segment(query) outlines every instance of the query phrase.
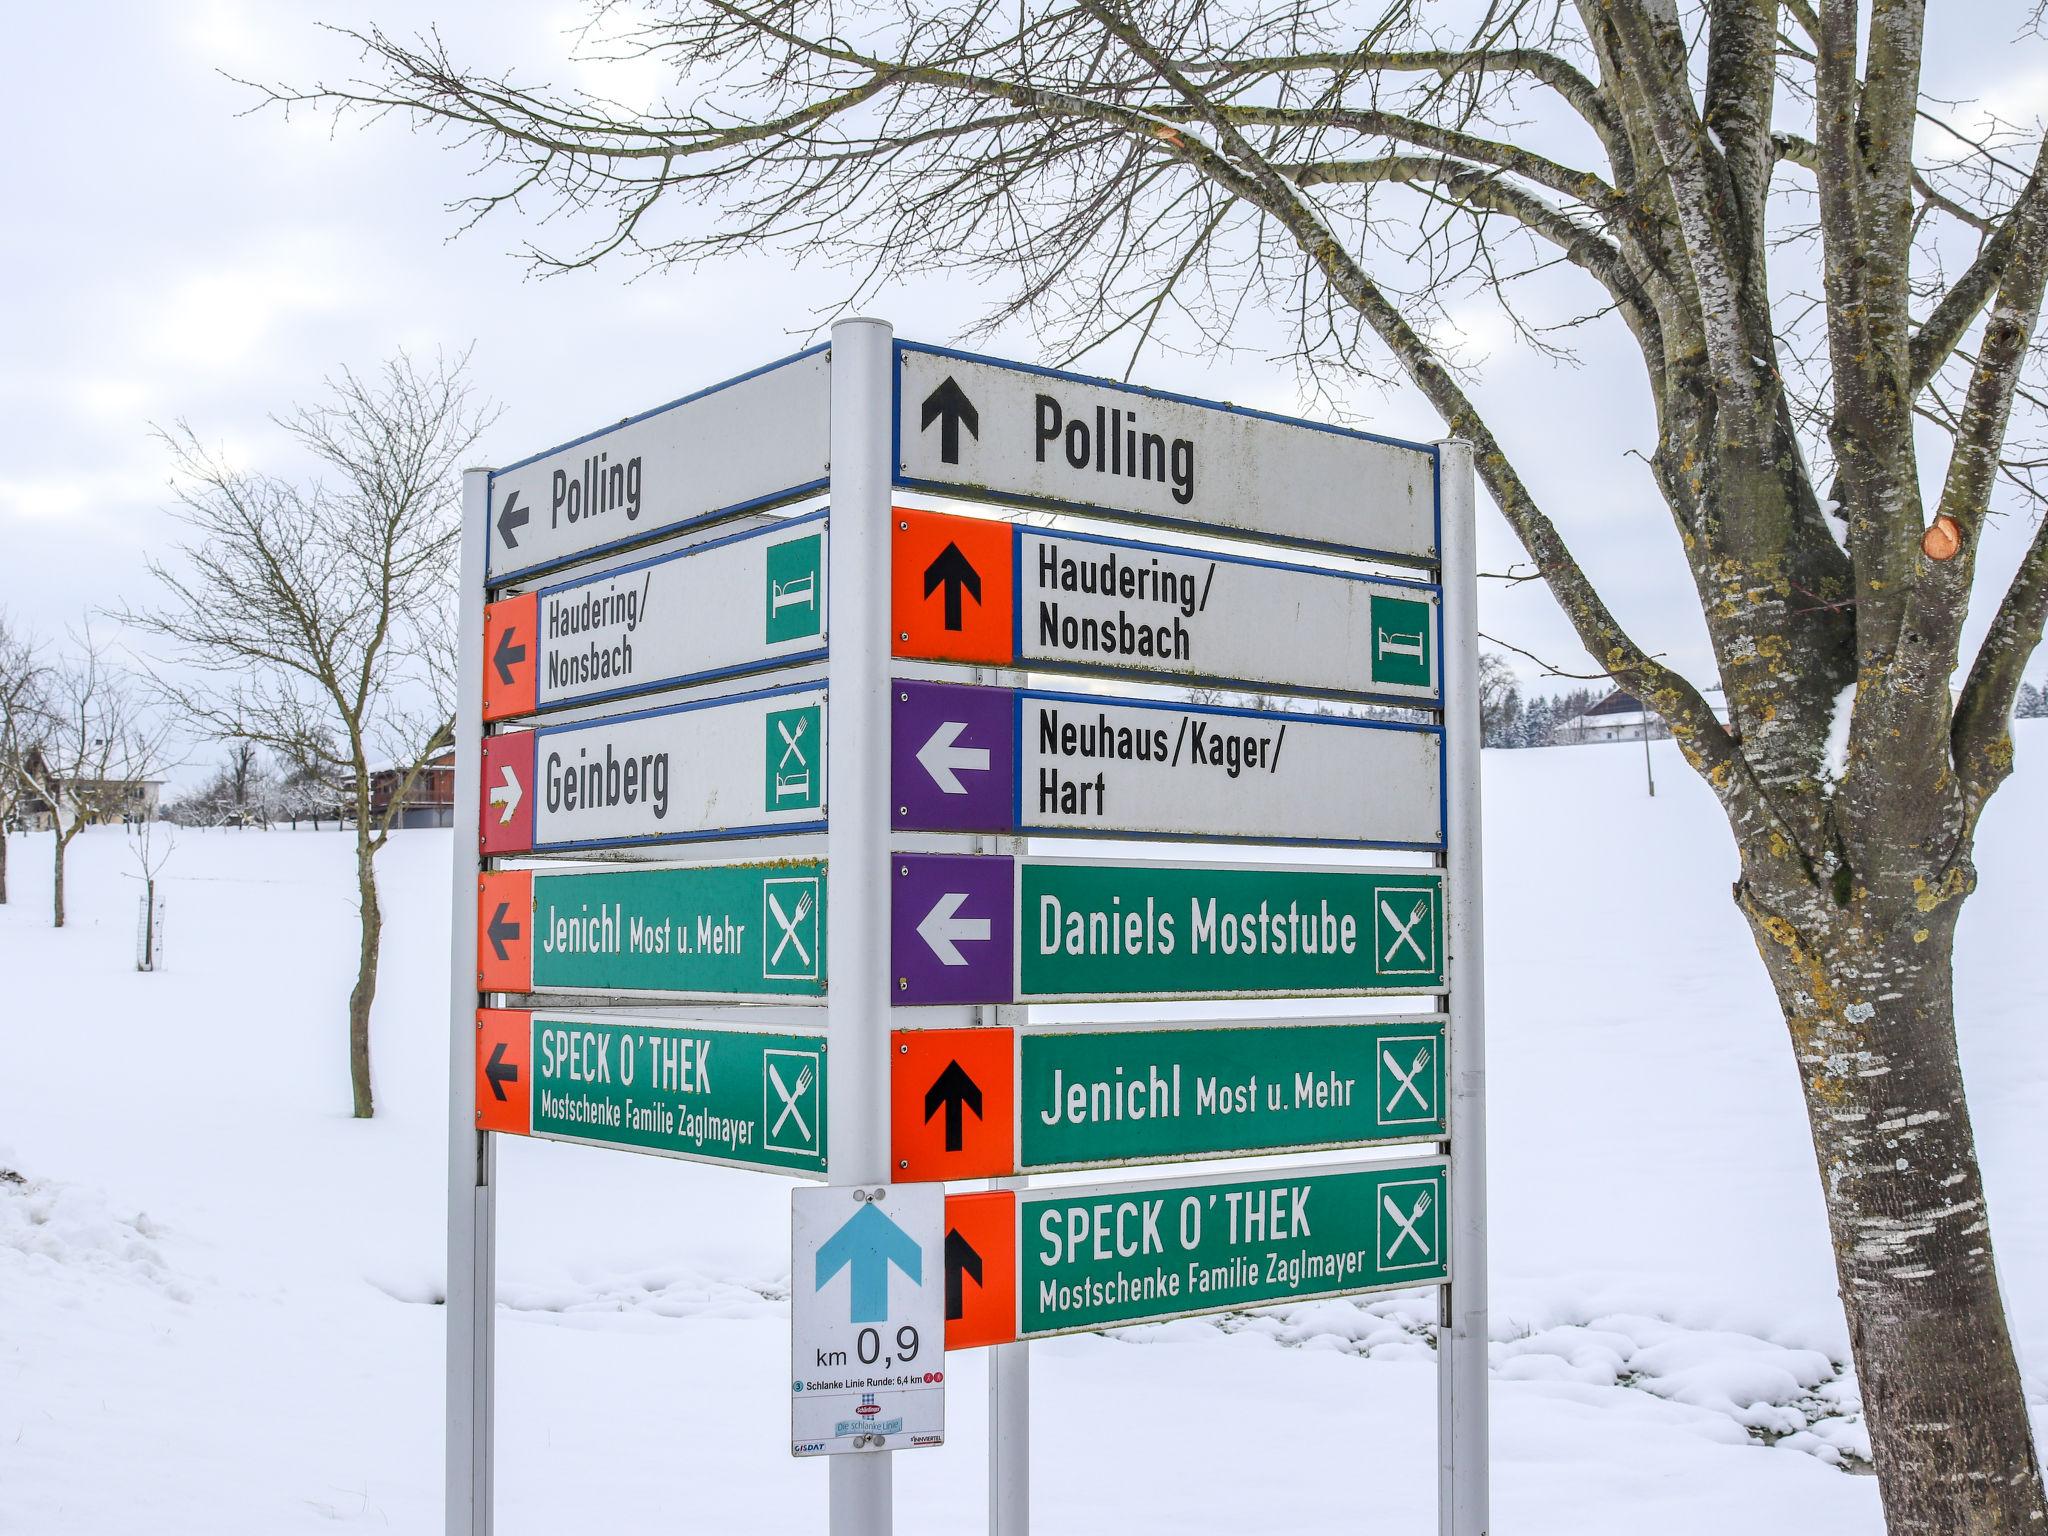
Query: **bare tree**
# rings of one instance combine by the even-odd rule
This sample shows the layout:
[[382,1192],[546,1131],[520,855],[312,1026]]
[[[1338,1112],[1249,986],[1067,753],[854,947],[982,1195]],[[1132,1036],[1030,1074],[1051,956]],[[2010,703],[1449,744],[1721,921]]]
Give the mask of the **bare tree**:
[[[468,148],[485,182],[461,209],[544,208],[591,243],[532,255],[545,270],[619,259],[650,268],[783,245],[848,264],[850,299],[938,265],[967,269],[999,295],[988,324],[1026,315],[1068,356],[1157,340],[1226,346],[1254,307],[1293,327],[1295,356],[1319,388],[1378,370],[1405,376],[1474,449],[1482,481],[1599,667],[1660,715],[1722,804],[1742,862],[1735,894],[1777,993],[1802,1080],[1887,1516],[1895,1533],[2038,1532],[2048,1513],[1997,1278],[1954,1026],[1952,944],[1984,804],[2012,770],[2011,707],[2048,609],[2048,532],[2036,532],[1973,657],[1961,647],[1985,520],[2003,506],[2039,511],[2047,397],[2037,325],[2048,262],[2048,167],[2039,133],[1953,121],[1921,88],[1926,8],[1919,0],[1524,0],[1446,10],[1395,0],[1363,26],[1324,0],[1079,0],[1055,7],[944,0],[828,5],[776,0],[659,0],[631,10],[599,5],[583,51],[675,71],[675,93],[647,110],[456,63],[439,39],[361,32],[362,79],[308,89],[268,88],[272,102],[399,116]],[[1495,301],[1524,344],[1556,352],[1579,326],[1618,326],[1638,351],[1657,431],[1644,456],[1696,591],[1730,717],[1622,628],[1515,461],[1514,422],[1481,413],[1459,361],[1451,305]],[[1916,423],[1948,449],[1922,477]],[[1986,33],[1983,15],[1951,6],[1944,19]],[[1830,752],[1838,712],[1849,711],[1846,754]]]
[[88,626],[75,640],[73,648],[51,667],[32,729],[22,744],[16,771],[26,795],[49,820],[53,841],[53,926],[66,925],[66,858],[72,842],[90,825],[127,821],[153,813],[148,788],[171,763],[169,726],[146,709],[139,688],[118,666]]
[[353,1114],[374,1115],[369,1030],[384,922],[374,866],[413,786],[452,738],[453,565],[459,533],[459,467],[492,415],[471,401],[465,356],[424,366],[401,353],[368,377],[344,370],[329,381],[325,399],[274,419],[319,468],[305,484],[234,467],[183,424],[159,434],[174,459],[176,514],[191,534],[174,559],[149,562],[164,595],[161,606],[122,617],[177,647],[177,659],[201,680],[166,684],[186,714],[214,736],[268,746],[287,760],[343,782],[353,818],[360,921],[357,971],[347,1010]]
[[7,880],[9,836],[17,821],[28,786],[22,768],[26,749],[41,733],[48,680],[47,667],[35,637],[0,613],[0,905],[8,900]]

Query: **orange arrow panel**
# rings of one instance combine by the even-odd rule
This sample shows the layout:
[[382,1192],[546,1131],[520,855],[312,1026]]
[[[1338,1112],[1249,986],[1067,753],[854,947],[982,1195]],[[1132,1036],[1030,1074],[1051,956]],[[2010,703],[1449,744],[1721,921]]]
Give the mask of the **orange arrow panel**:
[[968,1028],[894,1031],[891,1052],[891,1134],[898,1181],[911,1182],[999,1176],[1015,1171],[1014,1032],[1010,1029]]
[[538,593],[530,593],[485,605],[484,666],[482,705],[483,719],[491,721],[532,713],[536,709],[539,644]]
[[898,657],[1007,665],[1014,659],[1013,529],[1005,522],[897,509],[892,517],[892,653]]
[[478,1129],[511,1134],[531,1134],[531,1012],[526,1010],[482,1009],[477,1011],[476,1116]]
[[531,871],[488,872],[479,876],[479,900],[477,922],[477,991],[523,993],[531,989],[532,926],[534,919]]
[[945,1203],[946,1313],[945,1347],[950,1350],[1013,1342],[1017,1337],[1017,1201],[1013,1191],[1000,1190],[948,1196]]

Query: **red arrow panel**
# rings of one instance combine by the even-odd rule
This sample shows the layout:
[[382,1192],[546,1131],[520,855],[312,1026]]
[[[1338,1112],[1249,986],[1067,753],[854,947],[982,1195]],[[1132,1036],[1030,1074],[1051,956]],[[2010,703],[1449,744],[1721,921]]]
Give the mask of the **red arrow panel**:
[[531,990],[533,902],[531,871],[486,872],[479,877],[479,901],[477,917],[477,990],[481,992],[526,993]]
[[1014,653],[1013,528],[1004,522],[898,509],[892,515],[892,655],[909,658],[1008,664]]
[[482,712],[484,720],[491,721],[533,713],[536,707],[539,654],[539,593],[529,593],[485,605],[484,666]]
[[891,1043],[891,1134],[897,1181],[911,1182],[999,1176],[1015,1171],[1014,1032],[1006,1027],[895,1031]]
[[535,799],[535,735],[531,730],[485,737],[483,743],[480,793],[481,849],[486,856],[526,852],[532,849]]
[[531,1013],[525,1010],[481,1009],[477,1011],[476,1097],[478,1129],[510,1134],[530,1135],[531,1115]]
[[1014,1191],[1000,1190],[947,1196],[945,1203],[947,1268],[945,1348],[952,1350],[1012,1342],[1017,1338],[1017,1203]]

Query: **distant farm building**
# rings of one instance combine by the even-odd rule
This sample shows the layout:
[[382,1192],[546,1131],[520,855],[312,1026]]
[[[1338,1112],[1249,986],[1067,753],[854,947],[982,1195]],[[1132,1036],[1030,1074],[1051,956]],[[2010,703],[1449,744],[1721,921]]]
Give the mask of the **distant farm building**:
[[1672,733],[1658,714],[1645,710],[1640,700],[1627,692],[1615,691],[1581,714],[1555,725],[1552,740],[1558,744],[1581,744],[1602,742],[1668,739]]
[[[452,748],[435,756],[421,771],[406,790],[398,812],[390,824],[395,828],[452,827],[454,803],[454,753]],[[382,765],[371,768],[370,800],[373,820],[382,820],[404,778],[404,767],[397,765]],[[354,799],[352,785],[344,800]]]

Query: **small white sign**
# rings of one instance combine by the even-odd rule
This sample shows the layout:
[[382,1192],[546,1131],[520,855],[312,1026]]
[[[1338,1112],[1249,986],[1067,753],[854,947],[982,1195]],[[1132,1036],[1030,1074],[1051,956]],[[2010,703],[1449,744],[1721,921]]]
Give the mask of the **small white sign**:
[[1231,531],[1421,562],[1434,561],[1438,546],[1434,453],[1428,447],[1069,374],[898,343],[898,479],[907,484],[1221,532]]
[[798,1188],[792,1191],[791,1414],[792,1453],[798,1456],[905,1449],[944,1443],[944,1187],[935,1183]]
[[691,395],[492,473],[487,577],[494,582],[795,498],[824,487],[829,477],[829,370],[825,348],[817,348]]

